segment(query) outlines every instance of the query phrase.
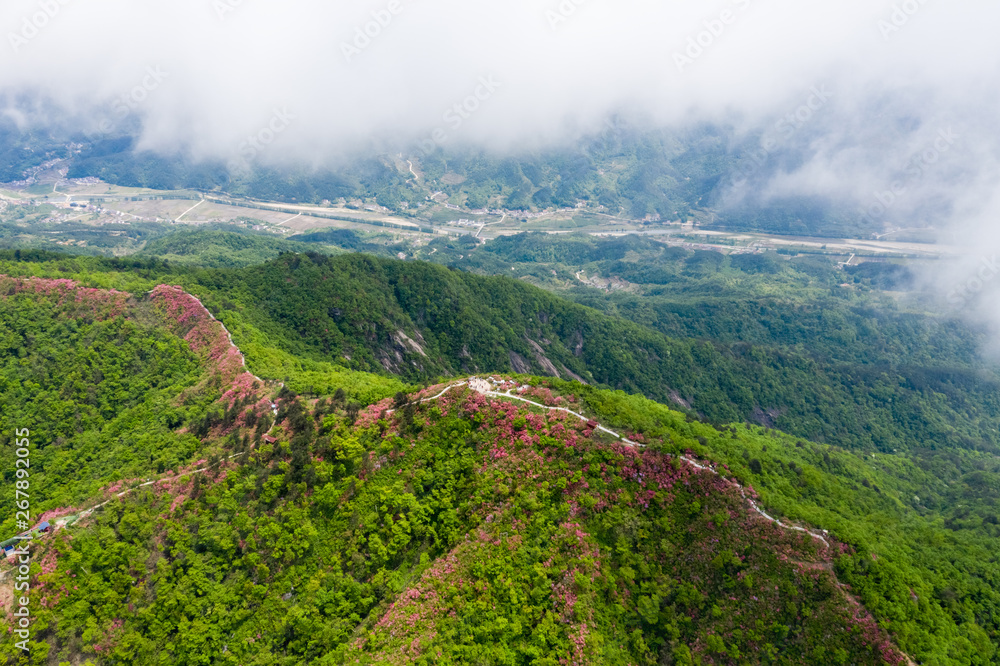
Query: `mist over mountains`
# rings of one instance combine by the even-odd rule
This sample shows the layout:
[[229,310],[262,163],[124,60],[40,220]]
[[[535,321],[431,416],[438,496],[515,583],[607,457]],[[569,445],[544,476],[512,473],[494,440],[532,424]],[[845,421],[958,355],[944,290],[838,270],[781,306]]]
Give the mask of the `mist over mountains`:
[[[371,159],[396,154],[421,161],[441,156],[554,163],[564,190],[533,181],[521,205],[572,205],[580,196],[573,171],[604,171],[630,142],[647,147],[631,183],[646,196],[616,202],[627,215],[683,213],[686,206],[709,207],[740,228],[756,228],[758,218],[788,218],[779,231],[864,234],[898,228],[933,229],[941,241],[975,248],[972,266],[991,258],[996,239],[998,144],[996,133],[1000,56],[993,35],[1000,7],[985,1],[949,4],[926,1],[812,3],[742,0],[703,3],[607,2],[577,0],[462,3],[456,0],[367,2],[346,6],[303,0],[279,5],[231,0],[132,3],[121,0],[15,0],[0,9],[7,45],[0,52],[0,96],[5,120],[20,133],[55,129],[86,146],[83,157],[135,152],[163,156],[155,170],[163,174],[178,162],[200,166],[202,185],[228,187],[236,175],[260,165],[283,172],[330,169],[341,183],[387,180]],[[965,260],[931,277],[946,300],[966,306],[982,300],[978,293],[952,294],[980,278]],[[678,167],[678,156],[694,154],[697,169]],[[109,178],[123,169],[77,169]]]
[[[229,159],[248,135],[269,126],[276,113],[289,122],[267,151],[273,158],[319,161],[358,149],[408,147],[444,130],[448,144],[470,142],[500,151],[564,143],[600,129],[607,116],[617,113],[652,127],[723,121],[744,132],[773,126],[783,118],[798,115],[803,104],[827,111],[812,130],[824,138],[813,147],[817,160],[845,167],[844,151],[868,147],[850,163],[898,166],[897,156],[921,147],[922,130],[973,128],[995,109],[999,55],[990,34],[999,10],[993,2],[969,2],[956,6],[930,2],[876,3],[853,1],[820,7],[785,0],[769,3],[746,0],[666,5],[646,0],[606,3],[578,0],[469,3],[441,0],[432,3],[368,2],[343,6],[305,0],[275,5],[231,0],[136,4],[120,0],[41,3],[21,0],[5,3],[0,20],[7,30],[0,84],[8,99],[6,113],[23,125],[68,118],[86,132],[102,131],[102,122],[121,114],[121,101],[140,122],[140,148]],[[803,178],[819,189],[831,189],[811,160]],[[810,101],[814,88],[829,91],[820,101]],[[854,123],[831,122],[830,116],[855,118]],[[886,145],[871,146],[871,137],[881,135]],[[51,105],[42,116],[35,115],[43,101]],[[875,161],[869,153],[879,151],[886,159]]]

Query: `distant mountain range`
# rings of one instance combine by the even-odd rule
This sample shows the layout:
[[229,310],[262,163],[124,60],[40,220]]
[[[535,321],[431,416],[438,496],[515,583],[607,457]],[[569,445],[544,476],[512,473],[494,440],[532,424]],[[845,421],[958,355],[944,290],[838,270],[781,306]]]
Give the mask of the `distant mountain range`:
[[[33,168],[55,157],[66,158],[69,178],[96,177],[113,184],[166,190],[194,189],[289,203],[317,203],[342,200],[381,206],[398,214],[421,217],[421,209],[442,202],[465,210],[502,209],[512,212],[569,209],[603,213],[651,223],[691,219],[706,227],[834,237],[867,237],[884,229],[888,221],[837,201],[813,196],[762,199],[763,186],[776,172],[802,160],[797,143],[772,152],[761,162],[758,134],[743,136],[726,127],[700,126],[683,130],[644,130],[610,124],[603,133],[587,137],[574,146],[504,156],[474,149],[437,149],[429,154],[401,146],[400,152],[357,155],[334,168],[278,167],[257,162],[235,172],[223,160],[194,162],[181,155],[170,156],[135,150],[135,139],[129,135],[84,136],[63,130],[22,132],[8,122],[0,121],[0,183],[21,180]],[[740,198],[731,197],[735,183],[740,185]]]

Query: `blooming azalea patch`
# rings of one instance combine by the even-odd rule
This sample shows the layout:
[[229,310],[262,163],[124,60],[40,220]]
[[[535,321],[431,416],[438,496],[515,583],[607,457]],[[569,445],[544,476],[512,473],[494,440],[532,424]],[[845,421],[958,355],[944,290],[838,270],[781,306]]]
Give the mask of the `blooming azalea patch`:
[[[559,627],[559,664],[602,663],[595,648],[619,633],[620,622],[596,609],[618,608],[653,625],[664,623],[688,634],[686,650],[705,664],[727,663],[743,654],[758,654],[777,640],[791,650],[807,650],[809,626],[822,626],[835,644],[871,651],[878,663],[902,663],[902,657],[871,617],[851,599],[832,574],[832,558],[842,550],[840,543],[829,549],[806,533],[791,531],[759,515],[748,502],[758,497],[752,487],[743,488],[709,468],[700,469],[652,444],[642,449],[600,436],[584,437],[593,429],[572,415],[554,410],[543,414],[517,403],[462,389],[450,391],[435,408],[425,408],[428,428],[434,423],[447,430],[457,417],[472,423],[481,458],[476,472],[484,480],[474,505],[502,507],[477,514],[483,525],[447,557],[449,576],[430,568],[418,585],[401,596],[379,622],[369,642],[354,644],[367,657],[402,663],[431,655],[446,660],[451,653],[446,643],[432,640],[467,615],[465,609],[475,606],[513,623],[515,615],[498,614],[504,598],[497,589],[543,589],[547,604],[535,622],[543,622],[546,607]],[[387,418],[389,430],[406,429],[382,404],[364,422]],[[514,573],[534,570],[545,575],[546,584],[541,588]],[[538,514],[529,507],[543,498],[542,506],[565,506],[565,512]],[[403,449],[399,459],[388,456],[393,470],[413,456]],[[625,553],[641,555],[632,567],[620,564]],[[376,468],[366,482],[374,483],[384,471]],[[524,551],[524,545],[545,544],[541,551]],[[540,391],[532,396],[556,403]]]
[[130,294],[113,289],[100,289],[85,287],[73,279],[51,279],[35,277],[15,277],[0,275],[0,296],[13,296],[21,294],[29,294],[34,298],[43,297],[49,299],[56,306],[67,310],[70,316],[77,317],[90,316],[97,320],[113,319],[126,313]]
[[[340,663],[432,664],[529,663],[541,657],[564,666],[654,663],[740,664],[779,654],[790,663],[821,663],[898,664],[902,658],[882,629],[835,579],[833,562],[850,547],[775,523],[754,510],[760,499],[752,486],[740,487],[722,467],[715,469],[647,434],[644,447],[630,444],[586,418],[557,408],[573,403],[564,396],[532,391],[533,405],[458,384],[421,392],[402,407],[390,398],[351,415],[286,394],[277,400],[278,422],[267,431],[274,438],[237,462],[227,463],[207,488],[195,483],[192,474],[172,474],[136,500],[154,525],[150,546],[158,574],[135,596],[122,584],[123,603],[107,609],[88,637],[106,655],[119,654],[143,628],[139,623],[114,624],[138,603],[147,617],[171,612],[179,584],[200,591],[185,598],[207,617],[226,599],[225,637],[216,649],[246,663],[276,643],[305,664],[332,653]],[[95,535],[82,534],[57,558],[49,576],[51,610],[67,612],[83,599],[68,572],[85,578],[91,590],[107,583],[99,566],[78,563],[100,551]],[[141,522],[120,518],[129,503],[115,502],[93,521],[133,536]],[[238,387],[223,401],[230,410],[270,408],[269,402],[246,403]],[[227,623],[229,617],[256,617],[254,624]],[[232,435],[235,440],[248,425],[237,418]]]

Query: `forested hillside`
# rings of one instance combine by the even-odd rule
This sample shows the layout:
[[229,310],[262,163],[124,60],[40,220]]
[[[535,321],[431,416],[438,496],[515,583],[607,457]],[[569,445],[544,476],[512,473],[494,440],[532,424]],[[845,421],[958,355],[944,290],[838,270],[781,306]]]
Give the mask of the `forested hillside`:
[[[786,256],[779,253],[737,254],[685,249],[642,237],[596,238],[586,235],[551,235],[534,233],[499,238],[482,246],[466,239],[434,242],[417,256],[469,272],[491,275],[509,274],[606,313],[661,332],[673,338],[709,341],[726,357],[755,362],[753,376],[768,375],[767,365],[798,363],[812,368],[822,380],[803,382],[795,389],[810,396],[822,386],[867,391],[877,382],[886,387],[878,394],[898,402],[900,390],[931,391],[936,395],[956,396],[977,385],[985,389],[996,381],[996,367],[985,372],[981,351],[991,342],[990,331],[945,313],[932,314],[937,308],[913,288],[912,268],[902,263],[871,262],[838,270],[830,259],[821,255]],[[799,432],[816,439],[833,435],[843,440],[845,432],[800,431],[784,414],[757,413],[751,420]],[[842,414],[837,423],[850,422],[851,416]],[[885,440],[881,446],[899,447],[899,443]]]
[[[769,653],[789,663],[904,663],[895,646],[924,664],[994,664],[998,637],[998,466],[990,430],[996,422],[992,385],[954,382],[934,391],[898,382],[815,385],[824,368],[865,359],[837,339],[788,365],[763,394],[768,364],[791,355],[767,350],[776,335],[735,355],[727,345],[680,339],[582,306],[519,281],[361,255],[284,254],[268,264],[246,269],[201,269],[142,259],[114,260],[23,252],[3,256],[0,273],[11,275],[0,294],[5,334],[5,417],[29,420],[37,434],[35,511],[79,519],[42,542],[35,590],[39,637],[54,663],[88,656],[96,663],[294,663],[325,658],[327,662],[526,663],[766,663]],[[574,417],[495,396],[485,399],[455,379],[423,390],[400,382],[513,369],[587,381],[515,378],[503,387],[531,383],[520,397],[577,411],[640,444],[633,449]],[[781,396],[793,416],[778,429],[820,427],[820,444],[742,422],[756,417],[757,395]],[[903,354],[919,330],[890,315],[883,325],[901,339],[870,354]],[[640,392],[677,406],[690,398],[688,415],[596,384]],[[230,330],[249,367],[201,304],[172,283],[196,293]],[[685,453],[718,463],[723,479],[678,456]],[[959,364],[972,343],[951,342],[940,348]],[[816,413],[817,395],[840,399],[841,412]],[[747,502],[757,493],[764,512],[782,517],[784,527],[770,523]],[[808,308],[784,330],[809,330]],[[879,431],[902,445],[878,448]],[[3,514],[0,525],[13,535],[13,515]],[[799,520],[820,537],[787,528]],[[113,500],[88,516],[81,510]]]
[[340,249],[324,244],[306,244],[275,237],[271,234],[225,229],[220,226],[216,228],[177,231],[148,242],[137,255],[141,257],[154,257],[170,262],[208,267],[241,267],[255,265],[267,262],[286,252],[324,251],[336,254]]
[[[190,464],[201,447],[198,430],[185,425],[226,418],[213,404],[226,392],[246,393],[246,384],[259,383],[243,370],[241,357],[231,352],[224,332],[197,302],[178,299],[173,291],[159,287],[146,294],[89,288],[69,279],[19,278],[0,275],[0,426],[0,458],[6,481],[14,479],[14,430],[21,429],[43,433],[48,446],[34,453],[31,484],[39,500],[32,505],[37,515],[57,507],[69,507],[107,491],[119,481]],[[338,381],[347,386],[346,398],[373,401],[406,387],[403,383],[386,378],[356,375],[343,369],[323,374],[326,381]],[[5,508],[15,506],[14,483],[5,483],[0,490]],[[13,534],[13,514],[5,510],[1,526]],[[296,375],[302,366],[294,365],[281,369]]]
[[[677,339],[620,319],[605,316],[518,281],[500,277],[481,277],[425,264],[351,256],[330,258],[314,255],[286,255],[275,262],[243,271],[198,273],[198,283],[228,297],[233,306],[221,308],[244,316],[277,344],[297,354],[342,363],[361,371],[388,371],[416,379],[467,372],[511,370],[574,377],[668,401],[684,402],[714,422],[753,420],[817,440],[882,451],[913,449],[916,442],[933,442],[973,450],[996,450],[1000,399],[998,378],[968,365],[920,366],[918,357],[880,352],[875,345],[851,353],[827,323],[832,315],[808,306],[796,313],[792,334],[805,338],[822,325],[830,342],[814,346],[821,353],[827,344],[847,359],[802,352],[798,348]],[[869,317],[859,322],[891,344],[919,345],[922,337],[893,335],[908,332],[906,317],[886,319],[884,334]],[[968,362],[975,347],[960,339],[953,342]],[[700,314],[703,323],[710,322],[711,309]],[[759,313],[742,313],[745,321]]]
[[586,2],[242,2],[89,2],[9,0],[1,5],[12,66],[0,69],[0,666],[1000,666],[1000,239],[999,2]]
[[205,410],[205,397],[195,397],[181,404],[174,402],[179,393],[194,386],[205,372],[184,340],[170,334],[164,325],[134,306],[126,293],[83,288],[68,280],[22,279],[0,278],[0,403],[0,456],[6,481],[0,491],[4,507],[5,540],[13,531],[12,513],[6,509],[14,506],[14,429],[44,432],[48,445],[33,458],[32,487],[44,502],[35,509],[72,505],[98,494],[99,488],[122,477],[137,476],[156,468],[171,467],[189,460],[198,446],[196,438],[176,431],[180,425]]
[[[993,542],[950,541],[928,515],[900,506],[899,499],[926,480],[898,459],[871,468],[850,454],[741,426],[718,431],[644,400],[566,384],[535,381],[515,394],[544,405],[581,411],[625,432],[639,447],[618,443],[567,412],[484,396],[456,382],[353,411],[338,397],[311,401],[282,390],[275,419],[241,408],[235,422],[212,425],[204,445],[220,463],[201,475],[166,477],[40,542],[38,648],[54,660],[90,657],[97,663],[452,663],[721,664],[760,663],[901,664],[905,661],[884,632],[925,663],[991,664],[990,618],[998,595],[985,583],[996,569],[979,561]],[[829,527],[830,533],[811,534],[771,522],[752,508],[753,484],[766,510]],[[719,462],[718,474],[684,455],[685,451]],[[500,378],[496,392],[518,387],[519,381]],[[933,573],[939,558],[955,562],[955,568]],[[877,612],[872,619],[853,594]]]
[[[263,266],[234,271],[181,269],[150,263],[143,286],[150,289],[154,280],[173,280],[204,293],[207,304],[228,324],[253,360],[256,346],[266,343],[269,364],[308,363],[397,374],[414,381],[466,372],[511,370],[574,377],[686,406],[715,422],[752,421],[813,439],[871,451],[950,449],[996,451],[999,407],[996,375],[977,362],[981,334],[950,321],[873,309],[864,299],[839,300],[842,291],[798,271],[778,276],[788,297],[774,294],[774,281],[734,282],[731,275],[683,283],[678,294],[640,299],[628,295],[603,297],[593,288],[576,295],[614,313],[622,299],[640,307],[619,309],[621,315],[657,326],[675,337],[585,308],[517,281],[499,277],[481,277],[421,263],[381,260],[359,255],[330,258],[313,255],[288,255]],[[11,269],[31,267],[41,273],[60,274],[61,270],[97,271],[95,278],[121,285],[120,263],[80,259],[12,264]],[[296,357],[277,359],[275,349]],[[768,291],[754,297],[755,284]],[[752,294],[740,304],[738,293]]]

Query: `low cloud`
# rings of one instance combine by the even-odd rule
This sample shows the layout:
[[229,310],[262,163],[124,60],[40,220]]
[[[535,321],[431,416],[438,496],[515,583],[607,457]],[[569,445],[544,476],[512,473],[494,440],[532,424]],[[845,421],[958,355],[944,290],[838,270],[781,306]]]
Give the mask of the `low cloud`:
[[499,147],[563,140],[596,127],[609,113],[628,111],[662,124],[743,118],[752,125],[778,112],[813,86],[836,81],[843,105],[862,105],[880,96],[911,95],[912,113],[921,120],[950,101],[987,89],[997,75],[998,50],[991,44],[1000,9],[994,2],[943,3],[938,1],[805,3],[788,0],[731,0],[672,3],[644,0],[499,0],[471,3],[454,0],[382,0],[349,4],[299,0],[277,3],[254,0],[7,0],[0,11],[6,42],[0,50],[0,88],[9,95],[27,92],[45,97],[66,112],[85,118],[141,84],[149,67],[170,71],[170,77],[137,111],[142,117],[143,145],[158,149],[184,149],[198,155],[223,156],[266,122],[276,106],[297,114],[296,130],[281,138],[288,152],[339,151],[375,138],[394,140],[421,137],[438,126],[449,109],[472,94],[481,76],[504,81],[504,89],[483,106],[455,137]]
[[[0,8],[0,93],[9,116],[25,126],[60,121],[98,136],[110,129],[135,129],[141,148],[202,158],[295,160],[314,165],[371,149],[420,151],[420,146],[469,144],[504,151],[559,145],[600,129],[611,114],[637,124],[672,127],[711,123],[732,127],[754,157],[733,175],[726,201],[739,202],[751,188],[758,200],[801,195],[825,196],[892,226],[937,226],[957,242],[975,246],[992,237],[997,202],[981,194],[997,185],[1000,54],[993,32],[1000,23],[1000,4],[987,0],[947,3],[940,0],[805,2],[798,0],[719,0],[664,3],[658,0],[376,0],[356,3],[240,0],[7,0]],[[495,82],[485,94],[482,81]]]

